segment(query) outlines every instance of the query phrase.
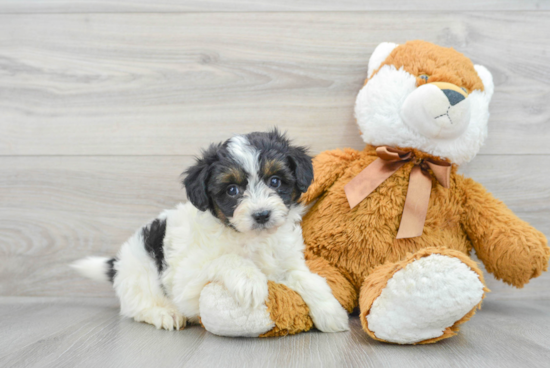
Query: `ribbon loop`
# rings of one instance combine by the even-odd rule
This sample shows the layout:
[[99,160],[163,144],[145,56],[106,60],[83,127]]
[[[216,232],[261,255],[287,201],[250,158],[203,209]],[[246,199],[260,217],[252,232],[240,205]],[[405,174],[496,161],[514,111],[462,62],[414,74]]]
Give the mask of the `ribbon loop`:
[[451,164],[446,162],[429,159],[431,160],[426,161],[427,164],[432,171],[434,176],[441,185],[445,188],[449,188],[450,184],[450,178],[451,168],[452,168]]
[[446,162],[431,158],[425,159],[415,159],[413,152],[402,151],[388,146],[382,146],[375,148],[378,158],[363,170],[344,187],[351,210],[407,162],[414,161],[414,166],[410,173],[408,189],[401,221],[397,235],[397,239],[417,237],[422,235],[425,220],[427,213],[432,185],[432,181],[428,168],[432,171],[435,178],[444,188],[449,188],[450,182],[451,164]]
[[385,146],[381,146],[376,148],[377,156],[383,160],[390,161],[397,161],[406,160],[411,159],[412,153],[396,149],[391,147]]

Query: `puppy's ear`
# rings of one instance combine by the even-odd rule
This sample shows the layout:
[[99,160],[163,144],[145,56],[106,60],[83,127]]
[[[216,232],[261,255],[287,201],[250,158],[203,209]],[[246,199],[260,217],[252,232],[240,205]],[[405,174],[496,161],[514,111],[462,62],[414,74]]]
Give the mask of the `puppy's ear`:
[[220,147],[220,144],[216,145],[212,144],[208,149],[202,152],[202,157],[196,159],[196,164],[187,169],[184,173],[186,176],[183,182],[189,200],[195,207],[201,211],[206,211],[210,205],[210,198],[207,191],[207,186],[212,164],[218,161],[218,151]]
[[296,179],[296,187],[300,193],[305,193],[313,180],[314,176],[313,172],[312,159],[307,153],[307,149],[303,147],[290,147],[289,154],[289,160],[291,168],[294,172]]

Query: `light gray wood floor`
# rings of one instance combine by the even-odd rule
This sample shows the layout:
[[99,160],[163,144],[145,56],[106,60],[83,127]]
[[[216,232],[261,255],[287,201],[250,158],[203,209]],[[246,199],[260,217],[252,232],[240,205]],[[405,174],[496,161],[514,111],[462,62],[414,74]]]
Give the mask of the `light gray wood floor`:
[[119,318],[116,300],[83,298],[67,299],[5,297],[0,299],[0,317],[3,321],[0,337],[0,367],[43,367],[60,368],[69,367],[301,367],[502,367],[548,367],[550,359],[548,302],[518,300],[496,301],[488,297],[483,307],[457,336],[433,345],[403,346],[380,343],[370,339],[362,331],[358,317],[350,317],[351,332],[326,334],[315,331],[287,337],[263,339],[249,338],[222,338],[209,333],[199,326],[191,326],[181,331],[157,330],[152,326]]
[[524,0],[369,0],[257,0],[42,0],[0,0],[0,366],[157,366],[161,365],[294,366],[549,366],[550,275],[546,273],[518,291],[487,276],[492,291],[480,313],[464,327],[462,335],[432,346],[402,347],[373,342],[362,333],[355,317],[351,333],[331,335],[312,333],[286,338],[261,340],[217,338],[195,326],[179,333],[162,332],[144,325],[119,320],[111,287],[77,278],[66,264],[86,255],[112,255],[133,231],[165,208],[172,207],[184,197],[178,177],[201,147],[239,133],[279,126],[299,143],[312,147],[312,153],[340,147],[363,148],[353,116],[354,99],[366,76],[368,58],[377,44],[384,41],[401,42],[419,38],[455,48],[492,71],[495,81],[488,140],[476,159],[459,170],[482,183],[523,218],[550,236],[550,37],[550,1]]

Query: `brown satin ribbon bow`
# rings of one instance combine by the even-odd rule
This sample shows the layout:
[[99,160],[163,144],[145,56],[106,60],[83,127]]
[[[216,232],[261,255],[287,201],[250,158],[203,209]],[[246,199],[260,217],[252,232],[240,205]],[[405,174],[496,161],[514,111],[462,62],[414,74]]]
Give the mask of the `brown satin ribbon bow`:
[[408,152],[385,146],[376,148],[378,158],[369,165],[347,184],[344,188],[350,207],[353,208],[363,200],[388,178],[392,175],[407,162],[415,162],[409,178],[409,184],[401,221],[396,239],[417,237],[422,235],[431,193],[432,182],[428,168],[432,170],[435,177],[443,187],[448,188],[450,180],[451,164],[431,158],[423,159],[417,159],[412,152]]

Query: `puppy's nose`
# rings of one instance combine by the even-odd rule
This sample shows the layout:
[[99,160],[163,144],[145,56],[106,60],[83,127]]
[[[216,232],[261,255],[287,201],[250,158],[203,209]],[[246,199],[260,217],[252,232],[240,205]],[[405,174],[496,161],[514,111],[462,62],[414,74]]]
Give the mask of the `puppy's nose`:
[[442,89],[442,91],[446,96],[450,103],[452,107],[453,106],[462,101],[465,99],[465,96],[453,90],[449,89]]
[[265,210],[264,211],[258,212],[253,214],[252,216],[257,223],[260,224],[264,224],[268,222],[270,217],[271,211]]

